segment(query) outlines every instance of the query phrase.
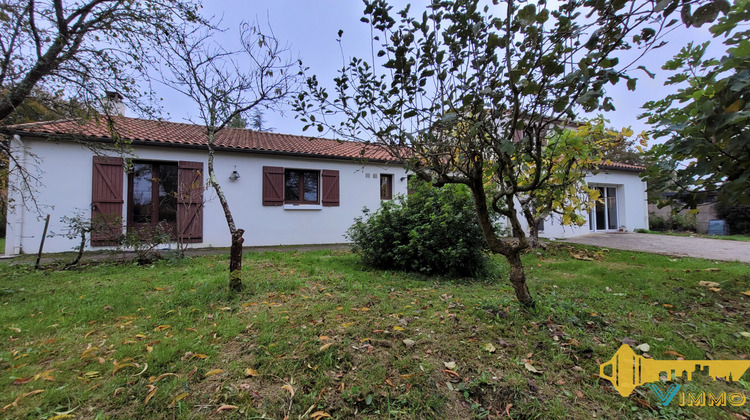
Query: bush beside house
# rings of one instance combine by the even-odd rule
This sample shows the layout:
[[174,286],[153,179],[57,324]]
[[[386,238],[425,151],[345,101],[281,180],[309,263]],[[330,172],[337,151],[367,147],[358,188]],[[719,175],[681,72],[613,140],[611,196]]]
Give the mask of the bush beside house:
[[453,276],[475,276],[487,271],[488,257],[482,233],[478,223],[469,191],[462,185],[448,185],[438,188],[422,183],[413,183],[414,191],[408,197],[400,196],[394,200],[384,202],[380,209],[373,213],[366,209],[363,216],[357,218],[347,234],[355,250],[366,264],[379,268],[394,269],[431,274],[445,274]]

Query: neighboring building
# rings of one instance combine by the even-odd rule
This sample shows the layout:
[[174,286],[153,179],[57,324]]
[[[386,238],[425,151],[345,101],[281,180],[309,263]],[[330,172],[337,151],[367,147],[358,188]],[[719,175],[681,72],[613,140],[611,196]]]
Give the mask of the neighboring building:
[[[117,228],[93,235],[87,249],[110,249],[125,229],[159,224],[169,227],[174,237],[198,247],[226,247],[230,245],[230,237],[221,205],[211,189],[204,190],[208,155],[205,143],[205,130],[202,126],[117,116],[113,118],[117,135],[133,149],[127,159],[96,146],[113,145],[113,137],[104,122],[65,120],[17,125],[6,128],[5,132],[13,135],[11,148],[19,163],[38,173],[39,184],[34,191],[37,206],[50,217],[50,232],[63,233],[66,229],[60,218],[83,212],[97,219],[117,221]],[[346,243],[345,233],[364,207],[374,210],[397,194],[407,194],[407,172],[387,151],[374,145],[231,128],[219,132],[216,145],[215,164],[217,176],[231,208],[237,227],[244,229],[245,246]],[[602,200],[591,213],[588,225],[580,227],[562,226],[554,215],[544,221],[540,237],[565,238],[593,232],[627,230],[648,227],[646,187],[637,174],[644,169],[631,165],[612,163],[596,174],[586,177],[586,183],[600,188]],[[45,224],[39,213],[26,208],[17,193],[12,190],[8,211],[5,254],[36,253]],[[70,251],[79,241],[55,234],[46,239],[44,249],[48,252]],[[11,166],[11,182],[19,186],[18,173]]]
[[[120,117],[113,117],[118,135],[132,146],[132,168],[125,170],[127,161],[115,153],[107,153],[88,146],[113,144],[112,135],[103,122],[80,124],[72,120],[25,124],[10,127],[14,152],[20,162],[38,162],[40,184],[34,192],[39,208],[51,215],[49,232],[63,233],[66,228],[59,220],[81,210],[100,218],[116,217],[129,227],[166,223],[174,234],[197,247],[225,247],[230,245],[230,237],[221,205],[211,189],[205,190],[207,159],[204,128],[196,125]],[[383,149],[359,143],[227,128],[218,135],[215,159],[216,174],[227,198],[237,226],[244,229],[245,246],[346,243],[344,234],[364,207],[377,209],[382,200],[407,191],[406,170]],[[6,254],[32,253],[38,250],[45,222],[37,212],[24,208],[21,198],[11,194],[7,223]],[[70,251],[79,241],[60,236],[46,238],[44,249],[48,252]],[[110,248],[122,229],[110,232],[101,232],[93,237],[88,249]]]

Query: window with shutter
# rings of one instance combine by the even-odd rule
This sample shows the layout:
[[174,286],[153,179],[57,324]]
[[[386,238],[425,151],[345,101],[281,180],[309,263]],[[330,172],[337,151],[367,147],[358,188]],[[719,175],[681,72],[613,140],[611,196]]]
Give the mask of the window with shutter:
[[393,174],[381,174],[380,179],[380,198],[383,200],[391,200],[393,197]]
[[91,233],[91,246],[100,246],[115,245],[117,238],[122,234],[123,181],[123,160],[119,158],[93,156],[92,196],[92,213],[91,220],[95,228]]

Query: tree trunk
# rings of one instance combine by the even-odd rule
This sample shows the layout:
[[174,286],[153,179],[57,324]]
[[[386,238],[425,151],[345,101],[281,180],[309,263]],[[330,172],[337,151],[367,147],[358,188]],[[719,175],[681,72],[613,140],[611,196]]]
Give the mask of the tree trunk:
[[526,283],[526,279],[524,270],[520,256],[520,252],[515,252],[505,256],[510,266],[510,281],[515,291],[518,300],[523,306],[529,308],[534,307],[535,303],[530,293]]
[[232,234],[232,238],[230,250],[229,275],[229,290],[235,292],[240,292],[243,288],[241,275],[242,267],[242,260],[244,237],[243,239],[244,229],[236,229]]
[[218,183],[214,168],[214,146],[215,132],[209,129],[207,134],[208,140],[208,151],[209,149],[208,162],[209,184],[213,187],[221,204],[231,236],[230,258],[229,271],[229,291],[238,292],[242,290],[242,256],[244,237],[243,239],[244,230],[236,227],[228,202],[219,183]]
[[544,244],[540,242],[539,237],[539,232],[538,221],[534,221],[529,227],[529,247],[533,249],[546,248]]

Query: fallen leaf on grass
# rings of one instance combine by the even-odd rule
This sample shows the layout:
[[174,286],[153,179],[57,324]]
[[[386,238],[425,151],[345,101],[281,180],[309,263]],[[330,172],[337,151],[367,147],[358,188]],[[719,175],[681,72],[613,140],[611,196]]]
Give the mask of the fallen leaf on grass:
[[445,368],[451,370],[455,370],[456,366],[456,363],[452,361],[450,362],[444,362],[444,364]]
[[19,401],[27,397],[39,394],[45,391],[40,389],[39,389],[23,394],[19,395],[13,402],[3,407],[1,411],[4,411],[8,408],[12,406],[16,408]]
[[322,411],[318,411],[316,412],[311,414],[310,417],[310,418],[314,420],[318,420],[322,418],[332,418],[330,417],[332,416],[327,413]]
[[177,402],[178,402],[188,396],[189,394],[188,392],[184,392],[178,395],[170,402],[169,407],[175,407]]
[[178,377],[178,375],[173,373],[164,373],[155,378],[153,377],[149,378],[149,382],[154,383],[152,382],[157,382],[166,377],[172,376],[177,377]]
[[287,390],[290,394],[291,397],[294,397],[295,393],[295,391],[291,385],[287,384],[286,384],[281,387],[281,388]]
[[33,379],[32,377],[27,377],[29,378],[18,378],[14,379],[13,384],[14,385],[22,385],[30,382],[34,380]]
[[148,404],[149,401],[153,398],[156,393],[158,389],[158,387],[151,385],[146,385],[149,389],[149,391],[144,401],[144,405]]
[[14,327],[7,327],[11,330],[17,333],[20,333],[22,330],[20,328]]
[[495,346],[494,345],[490,343],[485,343],[487,344],[482,345],[482,348],[488,352],[490,353],[494,353],[496,350]]
[[709,287],[718,287],[720,284],[716,282],[706,281],[701,281],[700,280],[699,285]]
[[61,414],[50,418],[49,420],[57,420],[69,418],[74,418],[74,416],[70,414]]
[[394,326],[393,329],[394,330],[399,331],[403,331],[406,330],[402,327],[398,326]]
[[642,352],[647,353],[649,350],[650,352],[650,345],[646,343],[644,343],[637,346],[636,349],[641,351]]
[[134,363],[121,362],[119,363],[114,363],[113,375],[117,373],[118,371],[127,367],[136,367],[138,366]]
[[719,272],[722,270],[719,268],[707,268],[705,269],[704,270],[704,271],[709,272]]
[[328,343],[323,345],[319,348],[320,353],[321,352],[324,351],[333,345],[333,343]]
[[750,338],[750,332],[740,332],[739,334],[744,337],[746,338]]
[[664,355],[673,355],[673,356],[685,358],[686,357],[681,354],[676,352],[677,351],[668,350],[663,352]]
[[244,372],[245,377],[257,376],[259,375],[258,371],[252,368],[246,368]]
[[203,354],[196,354],[191,357],[192,358],[202,359],[206,359],[210,356]]
[[237,406],[231,405],[222,405],[215,411],[220,412],[234,410],[238,408]]
[[160,325],[156,327],[155,327],[153,331],[157,332],[165,330],[171,328],[171,325]]
[[541,374],[544,372],[542,371],[537,369],[532,365],[529,363],[524,363],[524,365],[525,369],[532,373],[537,374]]
[[721,289],[716,287],[712,287],[708,289],[711,291],[716,292],[720,292],[721,290]]
[[743,295],[750,296],[750,290],[742,292]]
[[212,369],[210,370],[203,375],[206,377],[207,377],[220,374],[224,372],[224,370],[222,369]]

